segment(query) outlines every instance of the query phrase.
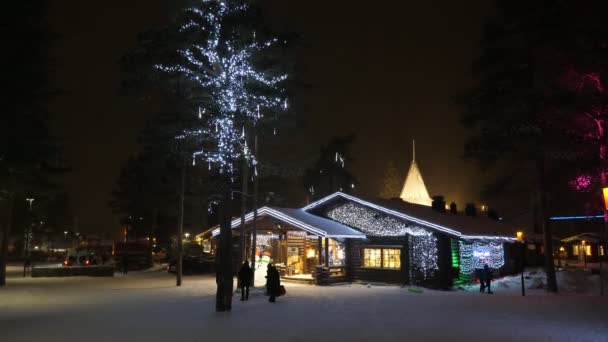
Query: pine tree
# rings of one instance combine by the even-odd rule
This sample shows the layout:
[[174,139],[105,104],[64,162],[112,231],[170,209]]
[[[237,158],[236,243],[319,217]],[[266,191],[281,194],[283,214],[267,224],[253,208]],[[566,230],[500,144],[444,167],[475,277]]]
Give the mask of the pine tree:
[[351,192],[355,187],[357,182],[354,176],[349,170],[347,165],[353,163],[354,159],[351,154],[351,146],[355,139],[355,134],[351,134],[344,136],[331,138],[329,142],[321,147],[319,156],[313,168],[306,171],[304,175],[304,184],[308,192],[312,198],[318,198],[338,191],[345,192]]
[[49,48],[54,38],[49,32],[46,19],[48,6],[48,0],[10,2],[3,5],[3,17],[0,29],[0,37],[5,44],[0,59],[1,64],[5,67],[3,74],[3,81],[0,86],[0,107],[2,107],[0,125],[0,208],[4,213],[0,228],[0,287],[5,285],[5,277],[6,255],[14,217],[13,211],[21,205],[16,203],[17,198],[23,198],[25,193],[37,193],[48,190],[52,184],[50,176],[64,170],[61,163],[59,147],[52,141],[48,128],[48,101],[54,95],[48,79],[50,59]]
[[223,203],[221,207],[222,216],[218,254],[218,266],[216,311],[231,310],[232,287],[231,234],[230,220],[231,212],[232,183],[236,180],[241,158],[247,158],[253,169],[253,177],[257,176],[257,161],[248,142],[247,132],[270,119],[276,119],[278,113],[287,110],[287,96],[284,86],[287,76],[277,68],[281,57],[275,53],[286,42],[268,34],[260,25],[260,12],[245,0],[198,0],[179,17],[175,38],[181,45],[176,58],[158,63],[155,68],[162,72],[178,76],[185,81],[184,86],[192,96],[188,102],[199,123],[183,132],[175,138],[197,147],[192,156],[192,164],[202,161],[225,177],[220,196]]
[[380,193],[380,197],[388,199],[394,198],[399,196],[401,190],[403,179],[395,165],[393,161],[389,161],[385,170],[384,176],[382,180],[382,189]]
[[551,163],[555,162],[553,157],[569,145],[559,124],[562,113],[556,110],[555,81],[554,77],[559,71],[559,57],[569,39],[567,14],[562,2],[552,0],[533,2],[506,0],[498,0],[497,16],[486,25],[481,42],[481,57],[475,64],[477,83],[462,100],[465,110],[463,122],[473,133],[465,146],[465,156],[477,160],[483,165],[497,165],[509,176],[507,185],[517,180],[528,182],[527,186],[535,188],[541,222],[545,239],[545,260],[549,291],[557,291],[554,266],[551,228],[548,223],[547,182]]

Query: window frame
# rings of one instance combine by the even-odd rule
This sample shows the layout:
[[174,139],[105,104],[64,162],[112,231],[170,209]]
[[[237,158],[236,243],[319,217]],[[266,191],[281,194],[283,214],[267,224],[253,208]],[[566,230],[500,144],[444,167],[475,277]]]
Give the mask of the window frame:
[[[359,267],[366,269],[372,269],[394,271],[398,271],[402,270],[402,263],[401,261],[403,246],[399,245],[383,245],[379,246],[375,245],[360,246],[361,266]],[[399,268],[385,267],[384,252],[386,250],[398,250],[399,256]],[[377,250],[376,249],[380,251],[380,257],[379,266],[365,266],[365,249]]]

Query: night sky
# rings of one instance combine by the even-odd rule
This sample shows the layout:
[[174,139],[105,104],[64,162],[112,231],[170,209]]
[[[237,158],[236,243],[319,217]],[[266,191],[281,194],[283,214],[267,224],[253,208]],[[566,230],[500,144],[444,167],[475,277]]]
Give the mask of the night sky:
[[[476,166],[461,160],[465,131],[459,123],[459,110],[452,102],[452,97],[471,84],[471,64],[478,54],[478,43],[482,26],[493,10],[485,0],[429,2],[376,1],[358,5],[352,1],[273,0],[269,5],[269,12],[276,25],[301,33],[303,39],[297,61],[303,80],[313,86],[298,96],[298,116],[304,119],[297,155],[307,159],[314,156],[320,145],[333,136],[355,132],[358,136],[353,152],[356,162],[351,169],[359,180],[361,192],[377,196],[387,162],[393,161],[404,177],[411,160],[411,140],[416,139],[418,163],[430,194],[443,194],[448,202],[456,201],[462,209],[465,202],[478,201],[482,180]],[[94,6],[87,1],[63,0],[51,2],[50,18],[52,30],[60,35],[53,52],[56,64],[53,77],[55,86],[65,92],[52,102],[53,130],[58,140],[65,145],[65,157],[74,169],[65,179],[65,186],[72,197],[81,232],[111,232],[116,230],[117,222],[108,205],[110,192],[124,162],[137,151],[137,138],[146,114],[154,110],[151,105],[117,94],[121,76],[118,61],[127,50],[135,45],[137,35],[147,29],[167,24],[171,14],[169,0],[109,0]]]

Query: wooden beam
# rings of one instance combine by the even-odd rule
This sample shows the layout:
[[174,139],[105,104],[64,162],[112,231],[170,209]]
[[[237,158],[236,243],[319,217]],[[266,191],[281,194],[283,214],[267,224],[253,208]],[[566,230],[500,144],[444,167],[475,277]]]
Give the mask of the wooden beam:
[[322,260],[321,256],[322,252],[322,238],[320,237],[318,237],[318,254],[317,252],[318,260],[317,265],[322,265]]
[[328,267],[329,265],[329,238],[326,237],[325,240],[325,266]]

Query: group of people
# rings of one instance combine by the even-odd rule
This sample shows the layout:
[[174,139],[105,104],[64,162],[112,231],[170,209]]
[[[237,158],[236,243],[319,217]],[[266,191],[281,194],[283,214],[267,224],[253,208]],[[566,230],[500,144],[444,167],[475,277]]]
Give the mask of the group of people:
[[[280,276],[278,270],[273,264],[269,264],[267,269],[266,282],[266,290],[269,297],[269,302],[273,303],[276,302],[276,297],[280,296],[281,294]],[[241,268],[238,273],[239,286],[241,290],[241,301],[248,300],[249,294],[249,290],[253,276],[253,271],[248,262],[244,262]]]

